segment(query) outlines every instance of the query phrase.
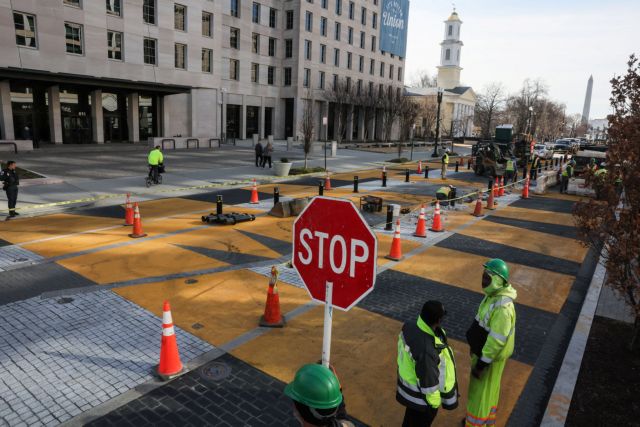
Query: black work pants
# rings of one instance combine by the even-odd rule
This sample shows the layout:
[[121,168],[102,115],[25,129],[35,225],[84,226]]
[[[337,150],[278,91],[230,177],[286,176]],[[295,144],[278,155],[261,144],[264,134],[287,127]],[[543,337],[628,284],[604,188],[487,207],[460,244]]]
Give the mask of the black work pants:
[[435,418],[437,413],[437,409],[429,408],[424,412],[418,411],[407,407],[405,413],[403,421],[402,427],[422,427],[431,426],[431,425]]
[[157,165],[150,165],[150,175],[154,183],[157,184],[158,182],[159,166]]
[[262,165],[262,160],[263,156],[260,154],[256,153],[255,156],[255,166],[258,167]]
[[9,211],[10,215],[14,215],[15,213],[15,208],[17,203],[18,191],[18,187],[16,186],[14,187],[10,187],[5,190],[6,196],[7,196],[8,206]]
[[535,180],[537,179],[538,171],[538,167],[536,166],[537,167],[532,167],[530,172],[531,174],[530,178],[532,179],[530,180]]
[[263,154],[262,158],[262,162],[261,166],[264,168],[268,161],[269,168],[273,167],[272,166],[272,161],[271,156],[264,156]]
[[562,193],[566,193],[568,189],[569,177],[567,176],[561,176],[561,187],[560,192]]

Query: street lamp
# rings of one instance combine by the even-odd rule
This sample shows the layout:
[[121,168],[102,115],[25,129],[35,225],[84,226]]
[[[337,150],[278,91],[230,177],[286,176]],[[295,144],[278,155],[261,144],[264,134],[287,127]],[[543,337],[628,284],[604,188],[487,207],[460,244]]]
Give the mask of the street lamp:
[[529,106],[528,111],[529,109],[528,122],[528,129],[527,134],[530,134],[531,132],[532,119],[533,111],[533,107],[531,106]]
[[414,140],[414,139],[415,127],[416,127],[415,122],[412,126],[410,133],[411,149],[410,161],[411,160],[413,160]]
[[439,87],[438,86],[437,99],[437,108],[436,131],[436,138],[434,146],[434,150],[431,157],[438,157],[438,146],[440,139],[440,122],[441,104],[443,96],[444,89]]

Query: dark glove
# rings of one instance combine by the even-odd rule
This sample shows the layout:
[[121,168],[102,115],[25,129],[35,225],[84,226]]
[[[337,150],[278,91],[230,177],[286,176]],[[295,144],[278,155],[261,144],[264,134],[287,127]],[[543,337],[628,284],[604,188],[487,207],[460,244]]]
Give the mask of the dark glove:
[[488,364],[479,359],[478,360],[476,364],[472,369],[471,373],[475,378],[480,379],[484,370],[488,365]]

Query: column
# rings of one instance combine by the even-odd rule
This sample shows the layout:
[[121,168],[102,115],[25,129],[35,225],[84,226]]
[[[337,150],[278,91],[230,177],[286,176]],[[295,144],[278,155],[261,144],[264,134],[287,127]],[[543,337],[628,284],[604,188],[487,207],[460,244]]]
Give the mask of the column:
[[240,118],[240,122],[239,126],[240,130],[240,134],[239,139],[243,140],[247,138],[246,131],[246,106],[245,97],[246,96],[242,95],[242,102]]
[[353,135],[354,113],[354,106],[352,105],[348,105],[347,107],[347,111],[345,127],[346,133],[346,140],[348,141],[352,141],[353,139]]
[[58,85],[47,87],[48,105],[48,116],[50,132],[50,142],[56,144],[63,144],[62,128],[61,111],[59,89]]
[[173,135],[170,128],[170,109],[167,102],[167,95],[161,96],[162,125],[162,136],[167,137],[172,137]]
[[139,133],[139,101],[138,92],[127,94],[127,111],[128,133],[128,139],[130,143],[138,142],[140,138]]
[[264,128],[265,124],[265,112],[264,101],[264,97],[261,97],[260,107],[258,121],[259,119],[259,139],[263,139],[266,137]]
[[375,136],[376,114],[376,109],[374,108],[370,108],[367,113],[369,116],[367,122],[366,120],[367,132],[367,140],[369,141],[373,141],[375,140]]
[[[328,121],[329,107],[329,103],[328,101],[324,101],[323,103],[322,101],[321,114],[321,124],[322,128],[320,133],[319,134],[323,140],[328,140]],[[324,126],[323,121],[324,117],[327,117],[327,124],[325,125]]]
[[2,132],[1,139],[8,140],[13,140],[15,138],[11,100],[10,85],[8,80],[0,81],[0,113],[1,115],[0,120]]
[[[336,104],[334,104],[334,111],[333,140],[334,140],[338,141],[341,136],[341,130],[339,125],[340,125],[342,117],[342,112],[340,107]],[[344,126],[344,122],[342,125]]]
[[190,123],[189,136],[194,137],[198,134],[197,111],[197,97],[198,93],[193,89],[189,93],[189,106],[190,104],[189,113],[189,117],[188,119]]
[[225,96],[225,92],[222,88],[218,92],[218,97],[219,95],[220,99],[219,105],[221,109],[220,118],[221,121],[220,126],[220,137],[222,140],[222,133],[226,134],[227,130],[226,129],[226,104],[227,100]]
[[90,93],[91,99],[91,108],[92,128],[93,142],[100,144],[104,143],[103,117],[102,98],[102,90],[95,90]]
[[365,129],[365,120],[366,108],[364,107],[359,107],[358,124],[358,130],[357,139],[361,141],[364,141]]

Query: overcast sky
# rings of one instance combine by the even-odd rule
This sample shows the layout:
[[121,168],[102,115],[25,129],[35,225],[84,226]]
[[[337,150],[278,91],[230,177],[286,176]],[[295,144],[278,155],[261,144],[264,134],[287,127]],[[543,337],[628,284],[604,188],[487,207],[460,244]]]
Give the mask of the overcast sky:
[[[613,75],[624,73],[628,56],[632,53],[640,54],[640,0],[635,0],[534,0],[459,0],[454,3],[462,21],[461,38],[464,44],[461,54],[462,83],[471,86],[479,93],[488,82],[501,81],[510,92],[517,91],[525,78],[542,78],[548,86],[551,98],[567,104],[567,114],[581,113],[588,79],[592,73],[594,81],[590,118],[604,118],[609,112],[610,79]],[[452,12],[452,2],[440,0],[411,0],[405,83],[410,83],[417,70],[424,69],[434,75],[440,59],[440,43],[444,36],[444,22]]]

